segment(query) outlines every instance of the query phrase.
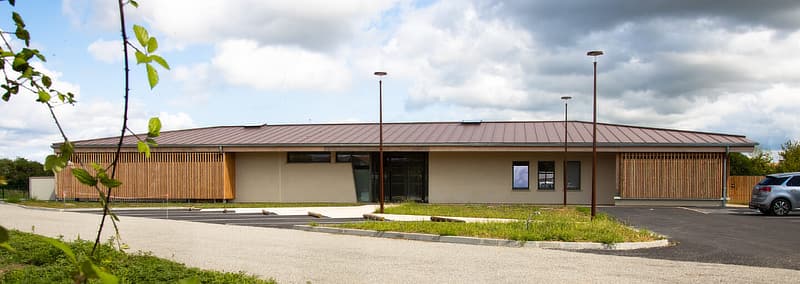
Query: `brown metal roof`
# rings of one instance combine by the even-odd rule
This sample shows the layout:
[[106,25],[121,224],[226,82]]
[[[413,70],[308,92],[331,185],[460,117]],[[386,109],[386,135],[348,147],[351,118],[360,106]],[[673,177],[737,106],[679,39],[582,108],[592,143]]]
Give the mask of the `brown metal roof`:
[[[195,146],[373,146],[378,144],[378,123],[360,123],[358,124],[311,124],[244,126],[224,126],[168,131],[164,131],[156,140],[162,146],[190,147]],[[426,146],[446,145],[463,146],[548,146],[563,145],[564,137],[564,122],[552,121],[539,121],[535,122],[489,122],[471,123],[449,122],[397,123],[384,123],[384,144],[391,145]],[[751,147],[758,144],[744,136],[598,123],[598,146],[613,146],[617,147],[634,146],[729,146]],[[591,122],[571,121],[568,126],[568,140],[570,145],[583,145],[592,143],[592,126]],[[113,137],[79,141],[75,142],[76,147],[106,147],[116,145],[118,139]],[[127,146],[135,145],[136,139],[131,136],[126,136],[123,143]]]

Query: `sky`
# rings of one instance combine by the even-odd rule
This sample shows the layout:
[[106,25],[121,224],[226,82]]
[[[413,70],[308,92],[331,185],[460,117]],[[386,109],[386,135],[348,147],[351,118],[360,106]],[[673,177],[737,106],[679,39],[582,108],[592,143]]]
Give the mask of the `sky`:
[[[155,89],[148,88],[144,65],[132,66],[130,124],[135,132],[146,132],[147,118],[158,115],[165,130],[226,125],[374,122],[378,121],[378,79],[372,73],[383,70],[384,122],[485,120],[490,121],[564,120],[563,96],[569,96],[569,120],[592,121],[592,60],[585,52],[600,49],[606,54],[597,58],[598,122],[745,135],[766,150],[778,150],[783,142],[800,139],[798,112],[800,103],[800,1],[701,0],[607,1],[454,1],[274,1],[138,0],[140,8],[125,7],[129,35],[133,23],[146,27],[159,41],[159,54],[169,62],[171,70],[159,70],[161,81]],[[48,58],[37,66],[54,78],[54,87],[77,94],[78,104],[55,107],[70,140],[117,136],[121,124],[123,69],[117,1],[101,0],[17,1],[16,8],[0,1],[0,30],[13,30],[11,10],[21,13],[32,35],[32,45]],[[42,161],[60,137],[47,109],[30,94],[21,93],[0,104],[0,158],[24,158]]]

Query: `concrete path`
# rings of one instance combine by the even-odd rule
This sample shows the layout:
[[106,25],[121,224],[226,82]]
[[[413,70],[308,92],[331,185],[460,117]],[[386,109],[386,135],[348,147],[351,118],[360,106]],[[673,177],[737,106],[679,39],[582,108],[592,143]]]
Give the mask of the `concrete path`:
[[[375,220],[380,219],[387,221],[432,221],[432,216],[422,215],[411,215],[389,214],[371,213],[373,214],[366,214],[367,219],[371,219]],[[515,222],[521,221],[516,219],[490,218],[459,217],[436,217],[442,219],[447,219],[451,220],[464,222],[469,223],[483,223],[500,222],[504,223]]]
[[[154,255],[171,259],[201,268],[231,271],[243,271],[266,277],[273,277],[281,283],[424,283],[518,283],[567,282],[620,283],[637,282],[660,283],[755,283],[773,282],[791,283],[800,278],[800,271],[780,269],[635,258],[552,250],[478,246],[337,235],[292,230],[223,225],[129,217],[121,217],[121,233],[124,241],[134,250],[152,251]],[[64,235],[68,240],[76,237],[93,238],[100,216],[89,214],[25,209],[9,205],[0,205],[0,226],[51,236]]]
[[[362,218],[363,214],[373,213],[379,205],[363,205],[361,206],[322,207],[289,207],[283,208],[279,207],[275,208],[227,208],[227,210],[231,210],[237,213],[262,213],[262,211],[267,211],[277,215],[308,215],[309,212],[317,213],[330,218]],[[212,209],[202,209],[202,211],[221,211],[224,209],[218,208]]]

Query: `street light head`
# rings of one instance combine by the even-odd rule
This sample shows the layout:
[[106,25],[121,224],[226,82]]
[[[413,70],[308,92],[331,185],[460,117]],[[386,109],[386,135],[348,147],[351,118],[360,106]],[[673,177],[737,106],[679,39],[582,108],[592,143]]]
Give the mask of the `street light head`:
[[562,96],[561,99],[566,101],[572,99],[572,97],[570,96]]
[[373,73],[375,74],[373,75],[380,76],[385,76],[389,73],[382,71],[378,71]]
[[603,51],[595,50],[596,51],[591,51],[587,52],[587,56],[599,56],[604,54]]

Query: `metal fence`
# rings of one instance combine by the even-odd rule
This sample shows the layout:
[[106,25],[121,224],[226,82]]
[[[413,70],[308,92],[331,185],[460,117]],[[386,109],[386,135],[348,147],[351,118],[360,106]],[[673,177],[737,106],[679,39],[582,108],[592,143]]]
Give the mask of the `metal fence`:
[[12,189],[0,188],[0,199],[4,199],[3,200],[11,198],[27,199],[29,198],[29,194],[28,190]]

